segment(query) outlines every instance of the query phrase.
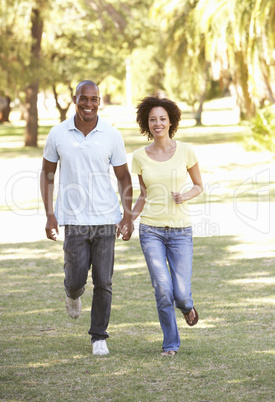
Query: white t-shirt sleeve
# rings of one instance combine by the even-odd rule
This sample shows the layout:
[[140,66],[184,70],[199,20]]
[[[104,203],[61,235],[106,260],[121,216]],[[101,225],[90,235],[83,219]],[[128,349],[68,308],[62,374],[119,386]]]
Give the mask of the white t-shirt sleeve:
[[50,162],[56,163],[59,159],[59,156],[56,148],[55,141],[55,130],[53,129],[51,129],[46,141],[45,147],[44,148],[43,157]]
[[113,134],[115,138],[114,141],[113,148],[113,152],[111,156],[110,162],[112,166],[119,166],[123,165],[128,162],[127,161],[127,155],[123,139],[119,131],[115,130]]

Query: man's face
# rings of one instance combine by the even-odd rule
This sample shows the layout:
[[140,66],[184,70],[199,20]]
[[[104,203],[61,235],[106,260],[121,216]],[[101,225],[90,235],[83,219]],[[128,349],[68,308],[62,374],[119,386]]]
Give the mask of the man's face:
[[79,119],[83,122],[87,122],[95,120],[97,117],[97,113],[100,102],[99,92],[97,87],[93,85],[83,84],[78,89],[75,96],[74,95],[73,100],[76,106],[76,114]]

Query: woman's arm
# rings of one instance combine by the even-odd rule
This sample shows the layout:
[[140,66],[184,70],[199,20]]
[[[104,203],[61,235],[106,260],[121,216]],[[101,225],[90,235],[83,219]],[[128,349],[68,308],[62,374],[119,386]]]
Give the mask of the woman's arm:
[[194,166],[187,170],[190,176],[193,183],[193,187],[188,191],[187,192],[182,194],[174,192],[172,192],[172,196],[176,204],[180,204],[184,202],[194,198],[203,192],[203,185],[200,171],[198,163],[197,162]]
[[146,187],[144,183],[141,175],[138,175],[140,187],[140,194],[132,210],[132,222],[140,215],[143,209],[145,202],[146,197],[147,195],[146,191]]

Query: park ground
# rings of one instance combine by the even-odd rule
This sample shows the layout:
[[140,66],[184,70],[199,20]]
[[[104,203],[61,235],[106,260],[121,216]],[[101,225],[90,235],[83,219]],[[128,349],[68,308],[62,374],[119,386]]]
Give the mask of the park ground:
[[[37,150],[22,150],[22,137],[13,133],[21,130],[20,121],[2,129],[0,136],[2,155],[0,162],[1,176],[0,213],[1,219],[0,246],[1,297],[0,312],[1,326],[0,401],[34,400],[69,401],[75,400],[110,401],[274,401],[274,349],[272,343],[272,331],[274,327],[274,299],[271,294],[274,283],[274,224],[275,212],[274,189],[275,165],[274,156],[266,150],[250,151],[247,147],[250,137],[247,126],[239,125],[232,99],[226,98],[218,102],[208,102],[203,117],[203,127],[195,127],[189,112],[184,118],[176,139],[188,142],[193,146],[200,164],[205,188],[204,194],[190,204],[194,233],[194,255],[193,296],[201,317],[198,325],[190,330],[178,313],[178,321],[182,344],[179,352],[174,358],[166,359],[160,356],[162,335],[157,318],[153,292],[138,241],[137,230],[129,243],[117,241],[112,315],[109,329],[111,337],[108,343],[111,353],[105,358],[93,357],[87,334],[92,287],[90,278],[83,299],[83,313],[77,321],[70,320],[65,311],[62,284],[62,229],[58,243],[45,240],[44,228],[45,220],[39,189],[42,149],[48,131],[44,131]],[[111,107],[100,112],[120,129],[124,137],[130,166],[133,150],[147,143],[140,135],[134,122],[134,109]],[[133,176],[134,196],[138,195],[137,179]],[[43,124],[48,127],[56,121],[44,119]]]

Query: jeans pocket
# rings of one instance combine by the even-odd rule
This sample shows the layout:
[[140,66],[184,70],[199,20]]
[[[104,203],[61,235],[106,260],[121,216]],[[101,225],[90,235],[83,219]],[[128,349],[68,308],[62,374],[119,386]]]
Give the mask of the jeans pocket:
[[192,237],[193,233],[192,227],[190,226],[183,228],[184,235],[191,237]]

